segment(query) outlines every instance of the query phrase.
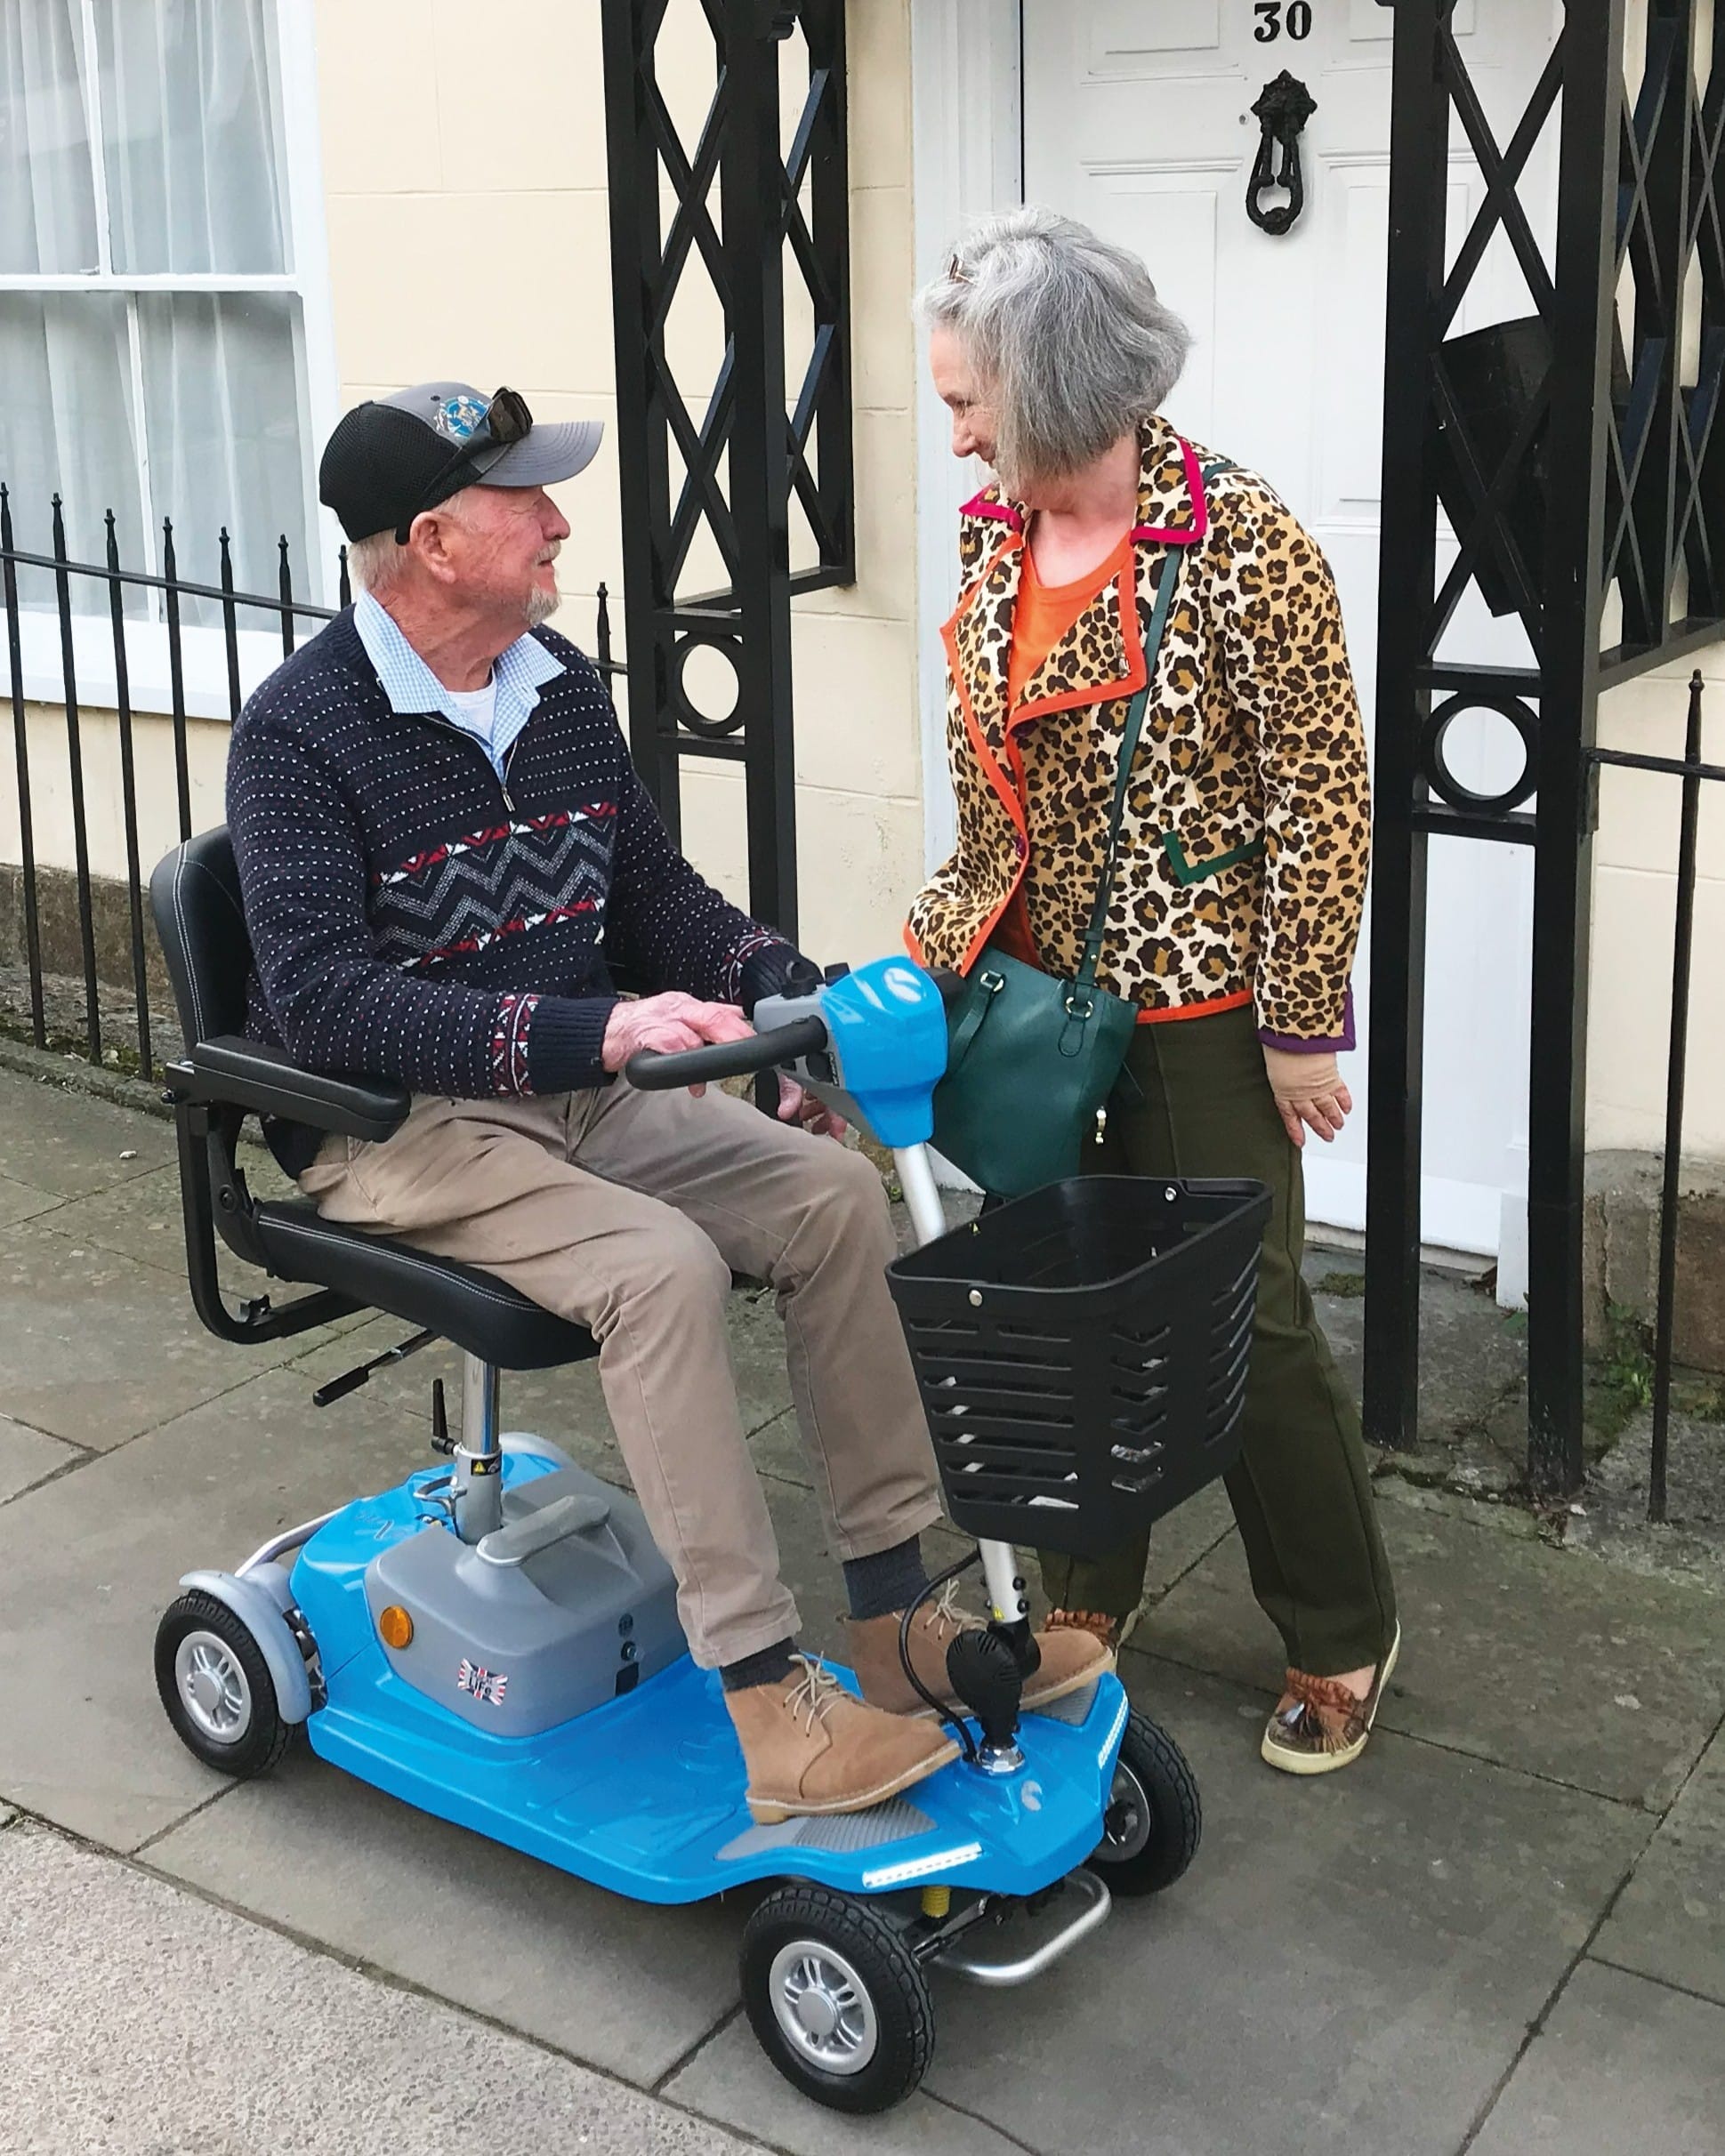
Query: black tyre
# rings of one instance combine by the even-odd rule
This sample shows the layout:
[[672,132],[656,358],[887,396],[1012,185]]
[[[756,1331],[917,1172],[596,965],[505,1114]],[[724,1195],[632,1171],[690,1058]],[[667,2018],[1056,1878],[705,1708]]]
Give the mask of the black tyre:
[[251,1778],[273,1768],[285,1752],[293,1730],[281,1718],[274,1688],[262,1653],[249,1629],[230,1608],[207,1593],[192,1589],[173,1603],[158,1624],[155,1645],[155,1672],[158,1693],[172,1725],[189,1750],[204,1763],[237,1779]]
[[828,2108],[856,2113],[880,2112],[904,2099],[918,2086],[933,2055],[933,2009],[922,1968],[891,1925],[869,1903],[819,1886],[794,1884],[776,1888],[757,1906],[746,1927],[739,1954],[743,2003],[758,2039],[778,2070],[801,2091]]
[[1118,1755],[1103,1838],[1087,1862],[1116,1896],[1137,1896],[1161,1891],[1180,1878],[1192,1862],[1201,1838],[1201,1807],[1197,1780],[1177,1743],[1151,1720],[1134,1710],[1130,1716]]

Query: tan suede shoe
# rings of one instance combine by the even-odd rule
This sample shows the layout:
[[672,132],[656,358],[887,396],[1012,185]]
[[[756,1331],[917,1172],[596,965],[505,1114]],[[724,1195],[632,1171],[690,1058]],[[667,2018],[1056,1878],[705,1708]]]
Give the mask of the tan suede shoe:
[[758,1823],[776,1824],[792,1814],[845,1813],[867,1809],[927,1777],[957,1756],[958,1746],[937,1728],[913,1723],[854,1699],[814,1657],[796,1655],[796,1670],[781,1683],[727,1692],[724,1698],[742,1747],[748,1775],[747,1802]]
[[[907,1717],[929,1717],[933,1713],[906,1677],[899,1651],[900,1613],[866,1620],[851,1620],[847,1627],[846,1647],[866,1701],[893,1714]],[[1041,1658],[1038,1669],[1026,1682],[1020,1706],[1028,1712],[1051,1703],[1114,1668],[1114,1656],[1107,1646],[1084,1630],[1058,1629],[1035,1635]],[[960,1708],[947,1679],[947,1648],[962,1629],[975,1629],[979,1622],[954,1606],[956,1581],[952,1581],[938,1599],[919,1610],[910,1637],[911,1659],[918,1677],[947,1711]]]

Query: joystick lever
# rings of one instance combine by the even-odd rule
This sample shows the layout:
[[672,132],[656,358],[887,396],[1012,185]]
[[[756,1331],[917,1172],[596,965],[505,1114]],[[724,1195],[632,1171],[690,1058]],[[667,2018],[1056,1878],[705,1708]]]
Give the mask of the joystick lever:
[[[953,1690],[979,1719],[984,1740],[979,1762],[990,1771],[1009,1771],[1022,1761],[1015,1741],[1024,1681],[1035,1670],[1039,1658],[1028,1626],[1006,1628],[992,1626],[963,1629],[947,1648],[947,1677]],[[1021,1629],[1025,1636],[1020,1643],[1014,1636]]]

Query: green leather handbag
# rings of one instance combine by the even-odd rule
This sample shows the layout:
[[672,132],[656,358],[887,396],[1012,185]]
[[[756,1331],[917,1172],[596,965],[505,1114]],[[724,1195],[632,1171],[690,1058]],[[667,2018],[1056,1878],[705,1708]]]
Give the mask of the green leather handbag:
[[1116,865],[1124,809],[1157,654],[1184,554],[1171,548],[1145,641],[1146,687],[1132,699],[1123,733],[1104,866],[1078,969],[1069,980],[1055,977],[987,946],[968,976],[964,993],[948,1010],[948,1073],[934,1094],[934,1146],[987,1194],[1013,1197],[1079,1172],[1085,1141],[1102,1142],[1109,1099],[1123,1082],[1123,1067],[1137,1019],[1137,1005],[1098,987],[1096,977]]

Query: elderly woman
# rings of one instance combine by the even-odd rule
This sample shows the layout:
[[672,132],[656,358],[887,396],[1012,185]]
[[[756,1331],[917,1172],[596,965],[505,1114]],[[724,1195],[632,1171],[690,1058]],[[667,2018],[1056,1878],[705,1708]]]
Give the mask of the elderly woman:
[[[1339,1378],[1301,1274],[1304,1223],[1301,1149],[1309,1131],[1329,1142],[1352,1107],[1335,1057],[1352,1044],[1349,985],[1366,880],[1366,757],[1336,595],[1323,554],[1263,480],[1185,441],[1158,412],[1180,374],[1189,340],[1136,258],[1064,217],[1027,209],[993,218],[971,234],[919,300],[936,387],[951,411],[954,455],[981,457],[997,476],[962,515],[960,599],[945,632],[951,677],[949,758],[959,816],[957,849],[913,904],[907,941],[926,961],[969,972],[987,947],[1064,978],[1076,973],[1103,866],[1117,760],[1132,698],[1149,676],[1146,720],[1133,762],[1099,983],[1138,1007],[1125,1066],[1142,1104],[1111,1114],[1097,1165],[1137,1175],[1251,1176],[1271,1187],[1240,1460],[1226,1480],[1258,1600],[1286,1643],[1286,1690],[1262,1738],[1264,1759],[1297,1774],[1345,1766],[1365,1749],[1400,1637],[1356,1409]],[[1117,1645],[1142,1598],[1147,1546],[1139,1539],[1100,1565],[1045,1554],[1042,1571],[1058,1624],[1079,1625]],[[1181,575],[1152,669],[1145,655],[1158,581],[1178,561]]]

